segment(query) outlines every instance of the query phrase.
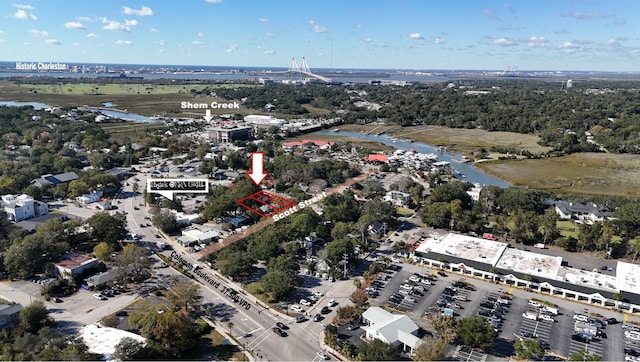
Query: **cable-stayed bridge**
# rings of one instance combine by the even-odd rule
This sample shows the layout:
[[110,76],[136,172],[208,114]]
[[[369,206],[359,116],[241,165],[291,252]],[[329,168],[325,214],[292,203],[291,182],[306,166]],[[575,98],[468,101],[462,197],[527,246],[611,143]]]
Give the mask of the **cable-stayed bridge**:
[[313,79],[317,79],[326,83],[330,83],[333,81],[329,78],[318,74],[313,73],[310,69],[307,63],[305,58],[303,57],[299,66],[293,57],[288,69],[284,72],[290,77],[299,79],[303,81],[308,81]]

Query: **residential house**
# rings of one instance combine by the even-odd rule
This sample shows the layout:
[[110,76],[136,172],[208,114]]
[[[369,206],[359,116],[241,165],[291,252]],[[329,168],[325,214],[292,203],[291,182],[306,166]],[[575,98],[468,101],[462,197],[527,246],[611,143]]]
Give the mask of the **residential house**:
[[58,272],[62,277],[70,279],[77,275],[82,275],[85,271],[94,267],[98,265],[99,261],[95,258],[85,254],[80,254],[70,253],[63,256],[60,260],[54,264]]
[[406,207],[410,204],[411,200],[411,194],[393,190],[387,193],[383,198],[383,201],[389,202],[393,204],[394,206],[399,207]]
[[32,180],[31,183],[39,187],[50,186],[54,186],[58,184],[65,183],[78,179],[79,177],[75,172],[71,171],[72,172],[67,172],[59,174],[54,175],[50,174],[42,175],[40,178]]
[[76,201],[82,205],[87,205],[92,203],[99,202],[103,195],[104,194],[100,191],[92,193],[83,195],[76,198]]
[[0,328],[3,329],[11,326],[19,321],[19,317],[20,311],[24,308],[19,304],[0,304]]
[[480,184],[476,183],[475,182],[474,186],[467,190],[466,192],[471,198],[473,202],[475,202],[479,201],[480,194],[482,189],[482,187]]
[[8,219],[14,222],[17,222],[48,214],[48,204],[46,203],[35,200],[32,196],[24,194],[17,196],[9,194],[1,196],[2,205],[4,210],[7,215]]
[[609,218],[610,213],[603,208],[595,204],[572,203],[572,202],[561,200],[556,202],[555,203],[555,209],[556,213],[560,219],[569,220],[575,220],[590,223],[603,221]]
[[369,325],[363,328],[367,339],[372,340],[377,339],[394,346],[403,345],[403,350],[408,346],[411,352],[421,344],[421,339],[417,337],[418,327],[407,315],[393,314],[379,307],[371,307],[362,314],[363,320]]

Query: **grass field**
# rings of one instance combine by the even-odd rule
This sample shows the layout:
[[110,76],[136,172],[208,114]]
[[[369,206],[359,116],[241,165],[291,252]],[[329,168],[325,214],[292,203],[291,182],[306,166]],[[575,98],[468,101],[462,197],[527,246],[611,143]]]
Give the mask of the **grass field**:
[[580,153],[566,156],[542,159],[511,160],[484,162],[475,165],[489,173],[495,175],[516,185],[524,185],[535,188],[575,193],[632,196],[640,196],[640,159],[637,155],[623,154],[593,153]]
[[572,220],[563,220],[561,221],[557,221],[556,226],[559,232],[562,236],[569,237],[577,238],[578,232],[577,226],[576,226]]

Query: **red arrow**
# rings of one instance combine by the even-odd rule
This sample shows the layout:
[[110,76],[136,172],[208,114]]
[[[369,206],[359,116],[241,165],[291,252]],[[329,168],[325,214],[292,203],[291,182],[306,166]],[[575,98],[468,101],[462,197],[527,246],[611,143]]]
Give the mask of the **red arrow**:
[[256,186],[259,186],[260,184],[268,174],[264,172],[264,152],[252,152],[252,163],[251,172],[247,174],[248,176]]

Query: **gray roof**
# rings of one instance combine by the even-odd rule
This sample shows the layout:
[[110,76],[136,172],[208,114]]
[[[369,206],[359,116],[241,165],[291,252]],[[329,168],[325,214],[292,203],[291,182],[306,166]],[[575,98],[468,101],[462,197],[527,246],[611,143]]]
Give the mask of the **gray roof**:
[[19,304],[10,305],[6,304],[0,304],[0,315],[12,315],[16,313],[18,313],[23,309],[21,305]]
[[32,181],[32,182],[41,186],[56,185],[56,184],[69,182],[75,180],[79,177],[75,172],[71,171],[72,172],[67,172],[55,175],[43,175],[39,178]]
[[110,270],[108,270],[108,271],[94,275],[86,279],[86,280],[90,285],[99,286],[100,286],[112,280],[116,275],[114,271]]

